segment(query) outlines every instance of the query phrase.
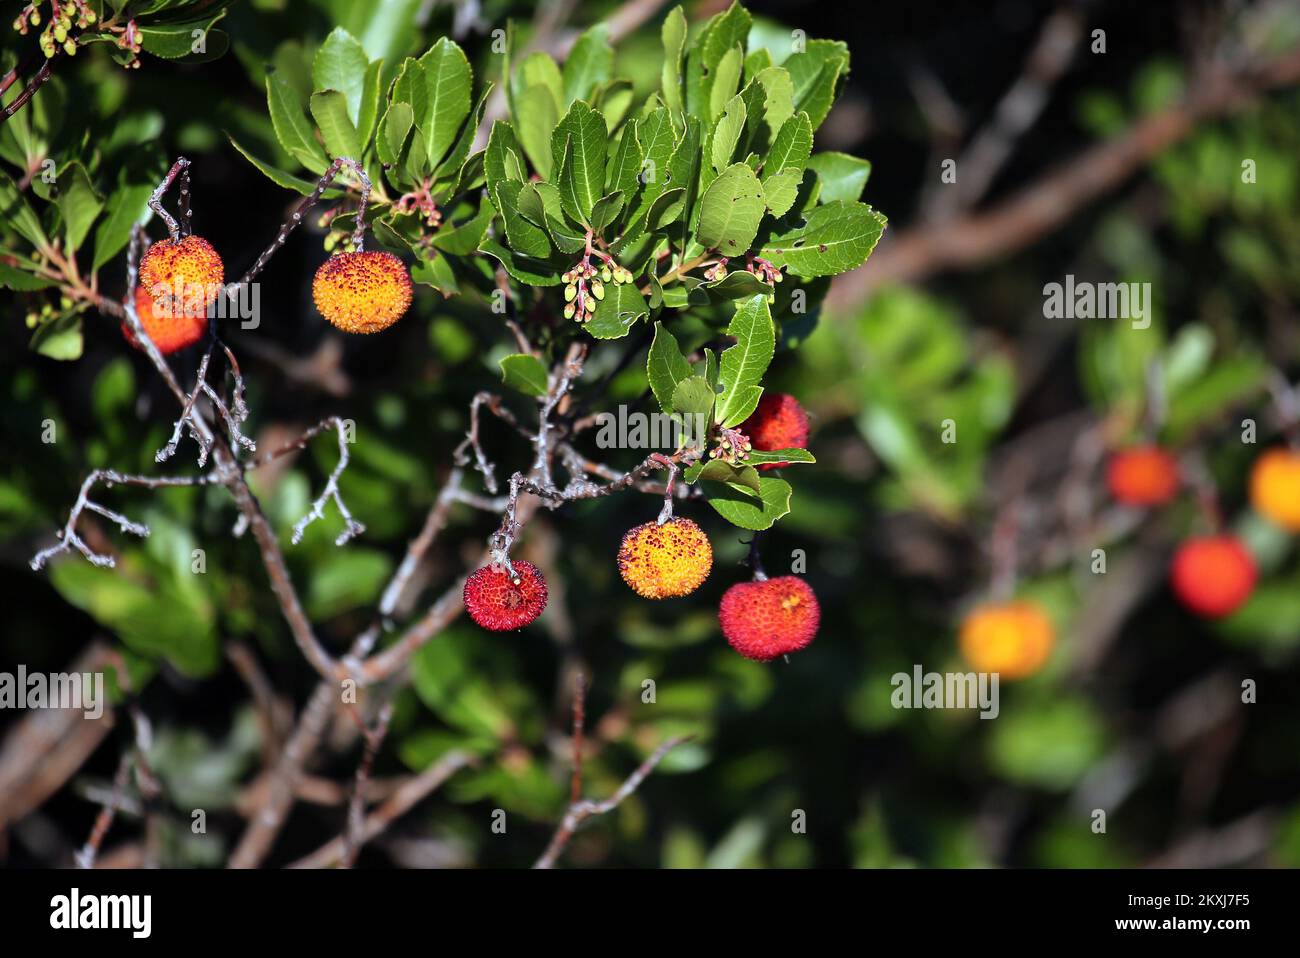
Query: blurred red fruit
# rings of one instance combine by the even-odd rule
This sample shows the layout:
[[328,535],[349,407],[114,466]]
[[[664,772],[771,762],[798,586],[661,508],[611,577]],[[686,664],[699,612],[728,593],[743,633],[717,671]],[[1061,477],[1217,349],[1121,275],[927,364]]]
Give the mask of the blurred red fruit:
[[1169,502],[1178,492],[1180,481],[1178,463],[1170,453],[1156,445],[1144,445],[1116,452],[1110,457],[1106,471],[1106,481],[1112,496],[1121,503],[1133,506],[1156,506]]
[[1257,570],[1253,557],[1236,537],[1228,536],[1209,536],[1187,540],[1177,550],[1171,566],[1171,584],[1178,598],[1192,611],[1206,618],[1223,617],[1238,609],[1251,595],[1257,580]]
[[[769,393],[764,395],[751,415],[738,429],[750,439],[754,450],[767,451],[794,448],[807,448],[809,429],[807,414],[795,398],[789,394]],[[761,470],[772,469],[788,465],[788,462],[759,464],[757,468]]]

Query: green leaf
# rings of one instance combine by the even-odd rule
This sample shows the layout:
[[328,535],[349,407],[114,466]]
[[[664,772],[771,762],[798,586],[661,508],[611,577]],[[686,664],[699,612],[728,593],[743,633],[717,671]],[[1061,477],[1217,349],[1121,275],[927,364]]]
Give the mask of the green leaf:
[[661,90],[666,107],[674,113],[681,113],[684,107],[682,91],[682,64],[688,30],[685,16],[681,7],[677,5],[667,15],[661,29],[661,34],[664,51],[664,61],[661,71]]
[[634,195],[639,185],[638,177],[641,173],[644,156],[638,137],[638,121],[632,118],[623,129],[618,147],[608,164],[605,189],[608,194],[620,190],[629,201]]
[[696,463],[683,472],[683,477],[690,485],[702,480],[734,484],[750,490],[756,494],[762,493],[759,472],[751,465],[734,466],[724,460],[713,459]]
[[810,277],[834,275],[860,266],[871,253],[886,225],[885,217],[864,204],[835,201],[810,210],[803,225],[771,238],[763,248],[760,255],[797,276]]
[[34,245],[44,247],[49,245],[49,241],[45,234],[39,219],[7,174],[0,172],[0,219],[13,227],[17,232]]
[[[104,627],[115,632],[132,651],[153,659],[165,658],[186,676],[199,677],[212,671],[220,660],[212,609],[208,602],[179,586],[175,576],[163,575],[146,584],[129,577],[122,570],[97,568],[78,558],[56,563],[50,568],[50,580],[66,601],[85,612]],[[187,568],[181,575],[190,575]]]
[[794,54],[784,62],[784,66],[789,72],[794,85],[795,108],[808,114],[814,130],[821,125],[834,101],[838,80],[849,71],[849,55],[847,46],[839,41],[813,40],[806,44],[805,50]]
[[510,275],[518,281],[531,286],[557,286],[561,284],[561,274],[564,268],[544,260],[540,260],[516,253],[490,237],[485,237],[479,247],[481,251],[498,260]]
[[103,207],[103,200],[96,192],[85,169],[80,162],[73,162],[63,170],[58,179],[58,206],[63,219],[65,236],[69,246],[74,249],[80,247],[94,221]]
[[381,89],[381,72],[383,65],[382,61],[376,60],[370,63],[366,71],[362,90],[361,103],[356,125],[363,146],[369,144],[374,135],[376,125],[379,115],[379,108]]
[[710,185],[702,197],[697,239],[706,248],[719,250],[725,256],[739,255],[748,250],[753,241],[766,208],[763,189],[752,169],[743,163],[737,163],[724,170]]
[[376,139],[376,151],[381,161],[390,166],[395,166],[401,163],[407,139],[414,124],[413,110],[409,104],[402,102],[394,102],[388,109],[380,125],[379,134]]
[[38,354],[61,361],[72,361],[81,358],[84,346],[81,316],[75,313],[66,313],[39,326],[30,340],[29,347]]
[[770,67],[758,73],[755,79],[764,91],[764,110],[762,119],[765,129],[765,143],[772,143],[786,122],[795,115],[794,87],[790,72],[782,67]]
[[626,335],[636,321],[648,315],[649,308],[643,296],[634,283],[620,284],[605,284],[605,298],[598,302],[593,318],[583,325],[584,330],[595,339],[616,339]]
[[504,740],[513,734],[514,724],[503,704],[499,692],[485,679],[482,663],[475,660],[475,649],[482,645],[478,635],[464,629],[451,629],[435,642],[426,643],[412,658],[410,668],[412,684],[421,701],[445,721],[472,734]]
[[57,285],[54,281],[36,276],[29,272],[18,269],[0,261],[0,286],[17,291],[34,291],[48,288]]
[[549,181],[559,161],[552,148],[553,139],[559,117],[552,95],[546,88],[538,86],[525,90],[518,99],[519,109],[514,118],[518,124],[518,136],[525,152],[533,167],[542,178]]
[[727,51],[737,46],[745,49],[752,24],[752,15],[737,0],[733,0],[732,5],[723,13],[716,16],[711,22],[709,31],[701,39],[705,64],[710,67],[715,67]]
[[449,152],[439,165],[435,175],[441,180],[449,177],[453,186],[469,154],[482,120],[487,101],[493,89],[493,83],[486,83],[470,116],[463,125],[460,133]]
[[784,480],[761,476],[757,493],[744,486],[732,483],[725,484],[709,483],[703,487],[709,504],[725,519],[738,527],[755,531],[766,530],[790,511],[791,487]]
[[783,216],[793,205],[797,197],[804,174],[802,170],[792,168],[784,170],[763,182],[765,197],[767,208],[775,217]]
[[131,238],[131,226],[144,221],[144,215],[148,210],[149,195],[154,191],[145,183],[130,183],[114,192],[108,203],[108,213],[95,228],[95,255],[91,262],[91,272],[99,272],[99,268],[112,259]]
[[[559,185],[565,212],[577,222],[589,224],[593,206],[604,194],[605,173],[608,133],[604,117],[581,100],[574,102],[552,133],[552,153],[556,164],[560,169]],[[571,158],[567,152],[571,145]]]
[[287,152],[312,173],[322,174],[329,163],[328,158],[315,137],[313,127],[302,111],[302,106],[295,91],[275,75],[269,74],[266,78],[267,101],[273,128],[277,139]]
[[[220,10],[217,14],[173,23],[147,23],[139,26],[139,35],[142,48],[153,55],[163,58],[194,63],[208,62],[224,55],[230,44],[229,36],[223,31],[214,29],[214,25],[225,16],[226,10]],[[203,48],[200,52],[194,48],[201,42]]]
[[651,112],[638,126],[638,135],[643,151],[643,158],[638,178],[643,184],[630,205],[630,211],[625,219],[628,225],[617,252],[621,253],[644,232],[646,215],[654,201],[669,185],[670,166],[676,144],[676,137],[668,110],[661,108]]
[[331,157],[347,157],[359,161],[362,154],[361,143],[356,129],[348,115],[347,101],[343,93],[335,89],[312,93],[310,100],[310,108],[323,137],[327,151]]
[[824,152],[813,156],[807,163],[807,167],[815,172],[821,184],[818,200],[823,204],[835,201],[853,202],[859,200],[871,171],[871,165],[868,161],[839,152]]
[[[682,417],[692,417],[696,416],[709,417],[713,410],[715,399],[715,395],[706,378],[699,375],[691,375],[679,382],[673,390],[672,405],[674,413]],[[706,425],[710,420],[704,419]]]
[[471,110],[472,70],[462,50],[454,41],[443,36],[418,60],[425,73],[428,98],[428,119],[422,124],[417,114],[417,125],[424,137],[425,150],[429,165],[436,167],[456,140],[457,134]]
[[592,210],[591,223],[592,229],[597,233],[602,233],[606,227],[616,219],[623,206],[623,191],[615,191],[597,201]]
[[670,414],[674,411],[673,394],[678,384],[692,375],[692,369],[683,355],[675,338],[662,323],[656,322],[653,339],[647,356],[647,379],[663,413]]
[[762,282],[755,274],[743,269],[732,270],[720,280],[702,284],[699,288],[705,290],[711,298],[725,300],[747,298],[757,295],[770,296],[772,292],[772,287]]
[[723,352],[720,359],[720,380],[722,387],[716,410],[716,421],[728,428],[743,422],[753,411],[762,393],[761,380],[772,359],[775,348],[775,331],[766,296],[758,295],[739,302],[726,333],[736,339],[736,344]]
[[[564,93],[564,83],[560,69],[553,58],[544,51],[535,51],[527,56],[521,62],[512,79],[512,95],[517,99],[523,91],[540,85],[550,92],[554,105],[553,114],[558,117],[568,105]],[[521,112],[517,103],[511,111],[517,115]]]
[[444,226],[429,239],[432,245],[439,249],[457,256],[470,256],[477,250],[490,223],[496,212],[490,200],[484,197],[481,202],[479,212],[472,218],[454,227]]
[[519,207],[520,193],[533,190],[531,185],[518,186],[508,183],[499,188],[498,197],[501,204],[500,210],[511,249],[526,256],[541,259],[548,258],[552,253],[552,245],[548,232],[524,216]]
[[392,572],[392,558],[377,549],[354,548],[329,550],[314,563],[304,599],[308,613],[314,619],[330,618],[363,606],[376,598]]
[[741,96],[735,96],[728,103],[723,114],[718,120],[714,128],[711,145],[711,159],[714,170],[720,173],[730,164],[745,126],[747,111]]
[[[343,95],[345,107],[345,114],[354,128],[359,124],[362,100],[369,60],[361,43],[342,27],[335,27],[323,43],[313,59],[312,69],[313,91],[317,93],[333,90]],[[344,154],[359,159],[359,154]]]
[[711,82],[708,117],[711,121],[720,115],[728,102],[735,96],[739,88],[743,63],[743,53],[738,45],[727,51],[717,66]]
[[646,216],[646,228],[652,230],[663,230],[683,216],[685,201],[685,190],[681,188],[674,188],[665,191],[656,198]]
[[544,396],[548,391],[548,377],[546,368],[538,358],[530,354],[521,354],[508,355],[499,360],[503,381],[507,385],[529,396]]
[[430,125],[429,82],[423,67],[418,60],[408,57],[403,61],[400,69],[392,84],[390,98],[391,103],[406,103],[412,108],[413,120],[424,128]]
[[765,451],[753,450],[748,454],[747,461],[752,465],[775,463],[816,463],[815,458],[806,449],[798,448],[788,448],[779,450]]
[[[233,147],[260,171],[273,182],[284,188],[293,190],[305,196],[311,194],[317,186],[315,182],[309,181],[274,167],[255,157],[244,148],[232,137],[227,134],[228,139]],[[342,193],[339,189],[331,187],[322,195],[328,198],[336,198]]]
[[508,121],[498,120],[493,125],[490,132],[484,156],[484,170],[490,190],[494,193],[504,182],[523,182],[525,178],[523,169],[519,164],[524,155],[512,125]]
[[765,185],[770,178],[786,169],[802,170],[808,163],[813,141],[811,123],[806,113],[800,113],[785,121],[779,131],[763,164],[761,178]]
[[608,41],[608,28],[602,24],[598,24],[581,35],[575,43],[563,66],[564,102],[566,106],[577,100],[588,98],[596,88],[610,79],[613,62],[613,50]]
[[521,213],[532,218],[533,222],[546,227],[555,246],[563,253],[574,254],[584,250],[586,242],[585,230],[571,225],[564,213],[559,191],[553,184],[538,181],[526,184],[519,194],[519,206]]

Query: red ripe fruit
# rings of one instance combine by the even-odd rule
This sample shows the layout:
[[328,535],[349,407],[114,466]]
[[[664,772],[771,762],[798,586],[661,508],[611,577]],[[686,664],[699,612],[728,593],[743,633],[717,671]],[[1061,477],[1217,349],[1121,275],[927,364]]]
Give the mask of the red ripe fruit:
[[783,576],[763,581],[737,583],[727,590],[720,603],[719,616],[723,634],[733,649],[749,659],[766,662],[788,653],[801,650],[811,643],[816,634],[820,619],[820,610],[814,591],[798,576]]
[[494,563],[476,570],[466,581],[463,593],[465,606],[472,619],[483,628],[494,631],[506,631],[519,629],[533,622],[544,610],[548,599],[548,588],[540,570],[528,561],[514,560],[512,564],[515,572],[513,577],[505,568]]
[[1257,568],[1252,556],[1237,538],[1230,536],[1209,536],[1187,540],[1177,550],[1171,566],[1171,585],[1178,598],[1192,611],[1206,618],[1220,618],[1233,612],[1249,599],[1257,580]]
[[1117,501],[1126,505],[1143,507],[1161,505],[1173,499],[1178,491],[1180,480],[1178,464],[1172,455],[1157,445],[1143,445],[1116,452],[1109,459],[1106,470],[1106,481],[1111,494]]
[[[143,286],[138,286],[135,295],[136,313],[145,331],[161,353],[165,356],[194,344],[203,338],[207,331],[208,323],[206,312],[188,313],[173,313],[158,304]],[[120,328],[124,336],[131,345],[141,349],[129,327],[124,321]]]
[[[795,398],[789,394],[769,393],[764,395],[751,415],[738,429],[750,439],[754,450],[767,451],[794,448],[807,448],[809,426],[807,414]],[[788,466],[788,462],[759,464],[756,468],[763,470]]]

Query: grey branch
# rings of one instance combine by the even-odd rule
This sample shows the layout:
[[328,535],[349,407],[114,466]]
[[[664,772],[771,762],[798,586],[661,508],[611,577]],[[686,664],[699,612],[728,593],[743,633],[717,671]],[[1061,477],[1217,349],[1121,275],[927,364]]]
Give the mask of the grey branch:
[[58,534],[61,542],[37,553],[29,563],[33,570],[40,570],[54,556],[69,552],[74,548],[95,566],[110,568],[115,566],[114,557],[93,551],[76,531],[82,512],[91,511],[111,520],[123,531],[143,538],[150,534],[149,526],[134,521],[90,499],[90,490],[101,481],[108,488],[118,485],[138,486],[153,489],[166,487],[202,485],[215,481],[212,475],[181,477],[153,477],[123,474],[112,470],[94,470],[83,482],[64,529]]
[[338,435],[339,461],[330,475],[323,492],[313,503],[311,510],[295,524],[291,540],[295,545],[300,542],[307,526],[317,519],[323,518],[325,503],[332,498],[345,522],[345,529],[335,540],[335,545],[342,546],[355,536],[365,532],[365,527],[354,519],[340,495],[338,481],[349,462],[348,444],[346,434],[346,426],[343,420],[336,416],[323,421],[307,433],[299,443],[303,443],[328,427],[336,428]]

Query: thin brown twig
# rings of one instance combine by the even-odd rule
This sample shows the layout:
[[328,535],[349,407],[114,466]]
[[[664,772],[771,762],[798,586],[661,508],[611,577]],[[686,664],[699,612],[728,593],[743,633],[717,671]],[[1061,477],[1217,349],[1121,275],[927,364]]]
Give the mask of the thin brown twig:
[[582,672],[577,672],[574,677],[574,684],[572,708],[572,771],[570,795],[570,803],[574,804],[580,800],[582,792],[583,742],[585,718],[585,698],[587,691],[587,678]]
[[[365,819],[360,831],[359,841],[368,842],[377,837],[395,821],[443,784],[457,771],[471,763],[471,758],[462,752],[450,752],[428,768],[404,784]],[[293,863],[290,868],[324,868],[340,863],[345,850],[343,837],[332,840],[314,852]]]
[[693,738],[689,735],[670,738],[660,745],[622,784],[616,792],[604,801],[596,802],[581,800],[571,803],[546,849],[532,867],[538,869],[548,869],[553,867],[578,828],[589,818],[604,815],[615,809],[634,792],[671,750]]

